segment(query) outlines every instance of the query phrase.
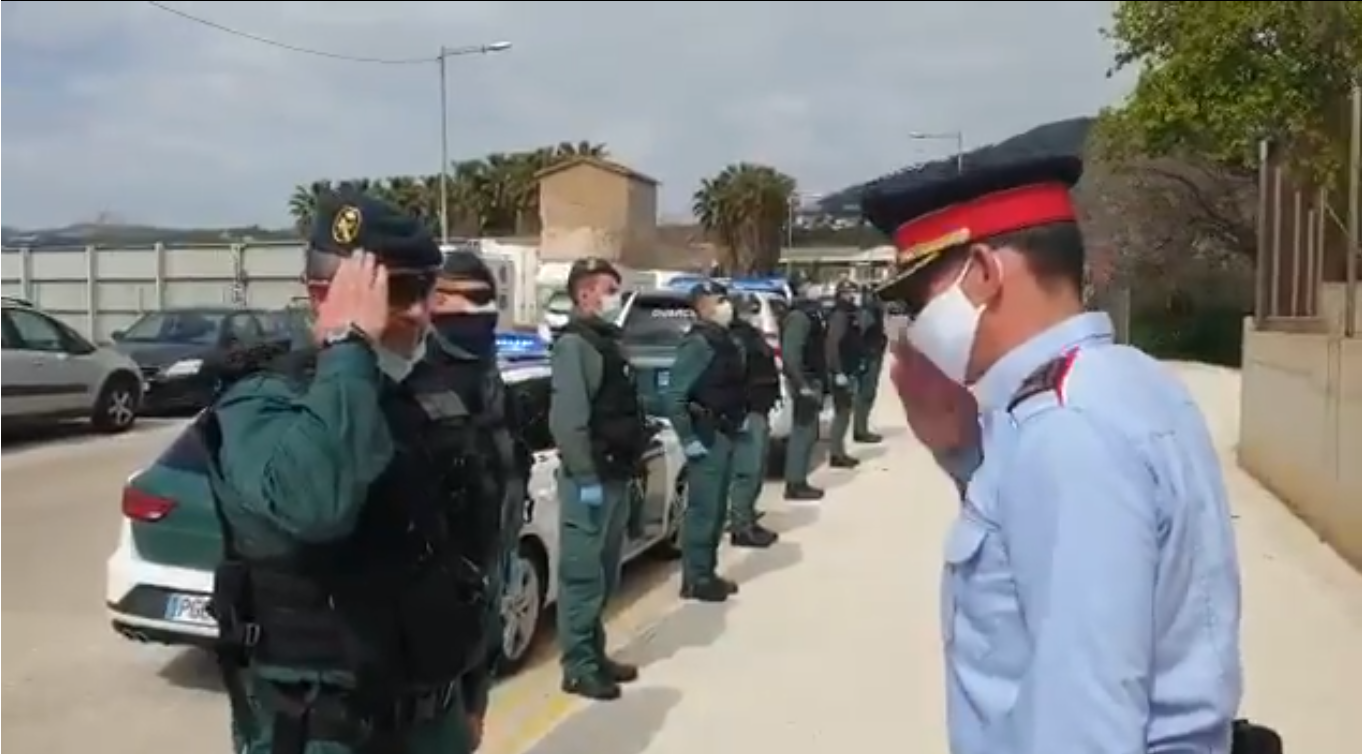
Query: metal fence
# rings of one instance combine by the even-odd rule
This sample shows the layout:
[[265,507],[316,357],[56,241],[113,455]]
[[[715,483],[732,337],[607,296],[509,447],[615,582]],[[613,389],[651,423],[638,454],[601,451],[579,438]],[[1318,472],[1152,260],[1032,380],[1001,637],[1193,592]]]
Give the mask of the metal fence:
[[[1332,141],[1349,145],[1341,178],[1333,187],[1297,180],[1289,166],[1293,160],[1288,148],[1264,140],[1260,146],[1257,271],[1255,306],[1257,329],[1299,332],[1339,332],[1348,337],[1357,336],[1359,263],[1359,217],[1362,213],[1362,154],[1362,85],[1341,97],[1330,113]],[[1340,312],[1326,312],[1321,303],[1325,285],[1341,283],[1343,304]]]
[[4,295],[25,298],[96,340],[106,342],[114,331],[125,329],[143,313],[178,306],[244,306],[278,309],[304,293],[299,274],[303,252],[302,246],[293,243],[170,245],[161,244],[123,248],[77,247],[58,249],[4,248],[0,257]]

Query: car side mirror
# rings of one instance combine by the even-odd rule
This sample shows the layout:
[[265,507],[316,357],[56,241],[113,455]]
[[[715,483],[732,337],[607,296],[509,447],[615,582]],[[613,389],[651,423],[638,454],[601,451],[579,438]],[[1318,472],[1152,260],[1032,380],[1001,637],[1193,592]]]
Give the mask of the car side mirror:
[[124,330],[116,330],[111,333],[111,340],[117,342],[123,340],[126,334]]

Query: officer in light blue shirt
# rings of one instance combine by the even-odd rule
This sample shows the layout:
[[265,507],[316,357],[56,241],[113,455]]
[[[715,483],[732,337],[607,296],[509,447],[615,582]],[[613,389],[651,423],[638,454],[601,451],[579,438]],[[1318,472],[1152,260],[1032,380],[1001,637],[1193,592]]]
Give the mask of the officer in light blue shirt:
[[1229,507],[1220,464],[1202,415],[1186,390],[1162,365],[1137,349],[1115,344],[1107,315],[1084,312],[1080,297],[1085,252],[1068,192],[1082,172],[1077,158],[1051,158],[967,172],[948,181],[901,191],[881,190],[864,199],[866,219],[895,240],[898,272],[880,291],[886,300],[903,301],[913,319],[892,373],[911,423],[963,490],[959,514],[945,538],[941,613],[947,672],[949,736],[952,754],[1228,754],[1240,695],[1240,580]]

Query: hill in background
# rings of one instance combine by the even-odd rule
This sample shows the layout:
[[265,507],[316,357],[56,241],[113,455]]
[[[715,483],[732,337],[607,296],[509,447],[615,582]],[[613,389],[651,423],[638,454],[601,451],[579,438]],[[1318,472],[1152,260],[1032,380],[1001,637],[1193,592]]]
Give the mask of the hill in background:
[[[963,159],[964,169],[1003,164],[1036,157],[1064,155],[1081,155],[1094,118],[1082,117],[1058,121],[1042,125],[1003,141],[966,152]],[[858,212],[860,198],[870,188],[902,189],[923,183],[949,178],[957,172],[956,156],[906,167],[870,181],[852,186],[822,197],[817,203],[820,209],[829,216],[842,216]]]
[[[8,227],[0,228],[0,238],[6,248],[24,246],[35,248],[99,246],[142,246],[160,243],[171,245],[236,243],[297,240],[297,233],[291,229],[267,229],[256,226],[219,229],[179,229],[111,222],[80,223],[59,229],[27,230]],[[855,227],[861,195],[870,187],[900,187],[947,178],[956,172],[955,156],[909,166],[867,182],[851,186],[819,198],[814,207],[802,212],[795,233],[796,245],[841,245],[864,246],[879,242],[878,238],[866,238],[867,230]],[[963,160],[966,169],[1043,156],[1081,154],[1093,119],[1087,116],[1048,123],[995,144],[968,151]],[[706,253],[702,230],[695,225],[670,223],[660,226],[660,258],[674,258],[679,255],[698,265]]]

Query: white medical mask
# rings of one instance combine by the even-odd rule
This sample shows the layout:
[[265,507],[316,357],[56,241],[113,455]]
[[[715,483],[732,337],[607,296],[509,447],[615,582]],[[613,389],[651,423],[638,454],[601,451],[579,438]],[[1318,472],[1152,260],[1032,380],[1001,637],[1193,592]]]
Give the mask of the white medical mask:
[[722,301],[716,304],[713,314],[713,318],[714,322],[722,327],[729,327],[733,321],[734,315],[734,310],[732,302],[728,301]]
[[911,344],[950,379],[964,385],[969,361],[981,319],[986,307],[973,305],[962,290],[962,282],[970,267],[968,262],[950,287],[927,303],[909,328],[907,336]]
[[400,383],[408,377],[416,364],[425,356],[426,348],[426,338],[422,337],[410,355],[403,356],[379,345],[374,348],[378,369],[395,382]]
[[602,302],[601,315],[607,315],[619,311],[622,306],[622,295],[617,292],[604,296]]

